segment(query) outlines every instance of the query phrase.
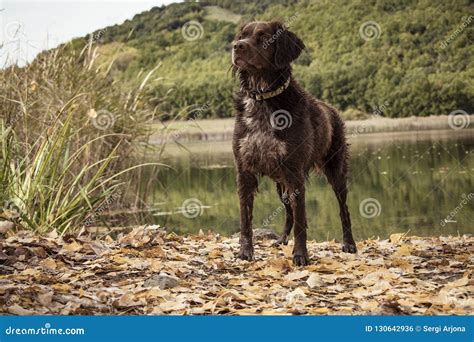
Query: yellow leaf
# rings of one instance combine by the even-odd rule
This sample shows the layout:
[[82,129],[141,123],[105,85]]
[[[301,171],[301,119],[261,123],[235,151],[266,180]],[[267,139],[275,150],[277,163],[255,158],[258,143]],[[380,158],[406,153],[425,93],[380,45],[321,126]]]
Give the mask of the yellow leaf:
[[118,264],[123,264],[127,263],[128,259],[129,258],[125,258],[119,255],[116,255],[112,257],[112,261]]
[[287,259],[283,258],[273,258],[275,259],[270,259],[268,262],[269,266],[277,270],[285,272],[286,271],[291,269],[291,267]]
[[209,258],[212,259],[218,258],[222,256],[222,251],[219,249],[213,249],[209,254]]
[[118,300],[113,303],[115,307],[129,307],[138,306],[146,304],[146,303],[145,299],[141,298],[137,298],[134,294],[128,292],[121,296]]
[[400,257],[401,256],[406,256],[411,255],[411,251],[412,249],[409,245],[405,244],[402,244],[393,255],[394,256]]
[[321,307],[321,308],[312,309],[311,312],[311,313],[316,314],[326,314],[330,312],[330,309],[325,307]]
[[58,283],[56,284],[51,285],[51,288],[57,292],[61,293],[65,293],[70,292],[71,288],[70,284]]
[[65,244],[63,247],[64,250],[71,253],[77,252],[81,250],[82,250],[82,245],[78,243],[75,241],[74,241],[71,243]]
[[43,268],[51,270],[55,270],[57,269],[57,265],[54,259],[50,258],[48,258],[41,261],[40,264]]
[[391,234],[389,239],[391,243],[396,244],[400,242],[403,238],[405,235],[405,233],[398,233],[396,234]]

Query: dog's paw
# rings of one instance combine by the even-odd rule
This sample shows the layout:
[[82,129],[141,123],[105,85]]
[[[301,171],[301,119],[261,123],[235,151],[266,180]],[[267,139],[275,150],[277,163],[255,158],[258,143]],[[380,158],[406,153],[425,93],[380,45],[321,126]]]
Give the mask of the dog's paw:
[[272,245],[273,247],[277,247],[283,244],[283,245],[287,245],[288,243],[288,237],[287,235],[283,235],[277,239]]
[[296,266],[304,266],[309,265],[310,261],[309,262],[309,257],[307,253],[303,253],[305,254],[294,254],[293,257],[293,264]]
[[346,253],[353,253],[353,254],[357,253],[357,248],[355,242],[343,242],[342,247],[342,251]]
[[239,258],[243,260],[247,260],[249,261],[253,260],[254,256],[254,250],[252,246],[242,246],[238,255],[238,259]]

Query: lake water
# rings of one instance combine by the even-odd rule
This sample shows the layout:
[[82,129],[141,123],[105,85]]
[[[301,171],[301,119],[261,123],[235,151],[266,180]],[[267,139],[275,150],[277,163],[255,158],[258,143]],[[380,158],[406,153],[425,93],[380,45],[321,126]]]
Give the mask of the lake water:
[[[412,235],[428,236],[454,234],[474,233],[472,214],[474,206],[473,162],[474,130],[442,131],[372,134],[351,137],[351,176],[348,203],[351,214],[355,239],[374,237],[387,238],[391,233],[408,232]],[[166,148],[164,161],[173,168],[160,170],[148,184],[154,184],[149,192],[147,201],[152,210],[147,219],[179,233],[194,233],[211,230],[227,236],[239,231],[239,208],[235,182],[236,176],[230,142],[201,142],[187,145],[188,151],[171,144]],[[306,200],[309,229],[308,238],[319,240],[342,239],[338,205],[333,192],[323,176],[313,175],[307,185]],[[285,215],[272,181],[266,178],[261,178],[254,208],[254,228],[266,226],[278,232],[282,231]]]

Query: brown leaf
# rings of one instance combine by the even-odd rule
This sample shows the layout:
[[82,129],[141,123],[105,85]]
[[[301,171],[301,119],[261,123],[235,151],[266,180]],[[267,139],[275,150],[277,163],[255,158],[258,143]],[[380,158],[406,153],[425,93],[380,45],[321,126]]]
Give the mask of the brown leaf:
[[46,306],[46,307],[51,305],[53,296],[53,291],[51,291],[47,292],[38,294],[38,301],[41,305]]
[[74,239],[73,242],[63,245],[62,249],[69,253],[75,253],[81,251],[83,247],[82,246],[82,245],[77,242]]
[[123,308],[129,307],[140,306],[146,304],[146,300],[143,298],[136,298],[136,296],[132,293],[128,292],[123,295],[117,300],[112,304],[116,307]]
[[8,307],[8,312],[14,315],[31,315],[35,314],[35,312],[31,310],[25,309],[19,305],[18,304],[14,304]]
[[44,269],[52,270],[56,270],[57,268],[57,264],[55,260],[51,258],[48,258],[41,261],[40,264]]

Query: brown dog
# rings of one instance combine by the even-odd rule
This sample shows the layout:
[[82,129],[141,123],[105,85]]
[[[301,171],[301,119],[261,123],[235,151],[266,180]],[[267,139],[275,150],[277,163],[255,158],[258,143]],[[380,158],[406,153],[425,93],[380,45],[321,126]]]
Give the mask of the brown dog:
[[306,241],[307,222],[305,208],[305,181],[312,170],[317,169],[324,172],[336,195],[339,205],[343,231],[343,252],[356,253],[356,246],[352,235],[350,217],[346,202],[347,194],[348,152],[343,121],[334,108],[312,97],[293,79],[290,63],[296,59],[305,47],[301,39],[286,29],[281,22],[253,22],[243,26],[233,42],[232,55],[233,72],[240,77],[240,89],[235,98],[236,119],[233,140],[233,150],[238,174],[237,179],[240,204],[240,214],[241,230],[240,243],[241,247],[239,257],[248,260],[253,259],[252,222],[253,203],[258,184],[257,176],[265,175],[276,181],[278,193],[286,209],[286,222],[283,234],[277,242],[287,244],[289,235],[294,225],[294,238],[293,261],[295,265],[305,265],[309,263]]

